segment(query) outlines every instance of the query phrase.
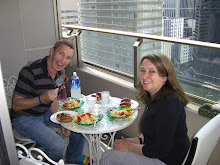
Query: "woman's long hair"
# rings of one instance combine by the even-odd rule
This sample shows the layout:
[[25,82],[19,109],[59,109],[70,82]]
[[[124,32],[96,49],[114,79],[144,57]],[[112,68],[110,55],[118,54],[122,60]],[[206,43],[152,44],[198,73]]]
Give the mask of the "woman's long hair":
[[[185,104],[184,105],[188,104],[188,100],[177,78],[175,70],[171,60],[165,55],[161,54],[152,54],[142,57],[140,64],[140,66],[145,59],[149,59],[153,65],[157,68],[158,72],[159,75],[163,77],[166,76],[167,76],[167,80],[163,87],[159,90],[151,100],[157,100],[161,98],[161,97],[165,97],[171,93],[173,93],[177,95],[180,101],[181,101]],[[141,83],[141,81],[140,79],[137,86],[139,91],[138,96],[138,98],[142,100],[145,104],[147,104],[150,96],[149,92],[143,89],[143,87]]]

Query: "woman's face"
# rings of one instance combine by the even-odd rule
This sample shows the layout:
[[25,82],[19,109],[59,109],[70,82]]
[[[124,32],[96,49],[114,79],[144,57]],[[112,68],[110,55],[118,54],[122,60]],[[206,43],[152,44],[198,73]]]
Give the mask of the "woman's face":
[[167,76],[163,77],[160,76],[157,69],[151,62],[149,59],[145,59],[142,63],[141,65],[140,72],[140,77],[141,83],[144,89],[144,90],[148,91],[151,95],[152,96],[160,90],[163,85],[164,85],[167,80]]

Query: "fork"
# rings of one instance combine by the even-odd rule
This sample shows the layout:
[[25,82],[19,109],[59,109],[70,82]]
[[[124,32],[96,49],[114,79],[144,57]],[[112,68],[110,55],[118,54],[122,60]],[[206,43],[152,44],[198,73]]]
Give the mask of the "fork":
[[140,107],[136,107],[138,108],[126,109],[122,109],[125,110],[140,110],[142,108]]

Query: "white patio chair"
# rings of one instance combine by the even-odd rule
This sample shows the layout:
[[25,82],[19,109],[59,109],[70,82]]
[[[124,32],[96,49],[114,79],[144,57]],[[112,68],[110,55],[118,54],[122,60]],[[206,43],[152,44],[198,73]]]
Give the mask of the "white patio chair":
[[64,163],[63,159],[62,159],[57,162],[54,161],[47,156],[43,151],[38,148],[32,147],[28,149],[23,145],[18,143],[15,144],[16,147],[19,160],[19,164],[22,165],[64,165]]
[[220,137],[220,114],[213,118],[200,129],[195,135],[192,141],[192,143],[189,151],[182,165],[207,165],[207,164],[212,153]]
[[[8,108],[10,112],[12,102],[12,98],[14,89],[16,85],[17,79],[15,76],[11,76],[8,80],[4,79],[3,82],[4,80],[4,85],[6,96],[8,107]],[[31,145],[31,147],[35,146],[36,144],[36,142],[28,138],[26,138],[22,136],[14,129],[13,130],[14,137],[16,141],[17,142],[26,146],[29,144]]]

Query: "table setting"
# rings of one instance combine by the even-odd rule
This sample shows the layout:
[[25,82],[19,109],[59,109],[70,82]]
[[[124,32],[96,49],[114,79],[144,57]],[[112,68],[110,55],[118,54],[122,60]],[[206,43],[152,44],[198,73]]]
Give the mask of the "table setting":
[[82,134],[88,142],[89,145],[90,161],[91,164],[99,164],[101,157],[101,152],[100,148],[102,139],[104,140],[110,137],[109,146],[113,148],[114,137],[116,132],[128,127],[133,123],[138,115],[138,110],[140,110],[139,103],[136,101],[129,98],[119,98],[110,96],[110,91],[100,91],[102,92],[93,93],[86,96],[82,95],[80,99],[76,99],[72,97],[70,97],[65,100],[63,100],[59,103],[60,109],[50,117],[51,121],[55,123],[59,124],[68,129],[75,132]]

